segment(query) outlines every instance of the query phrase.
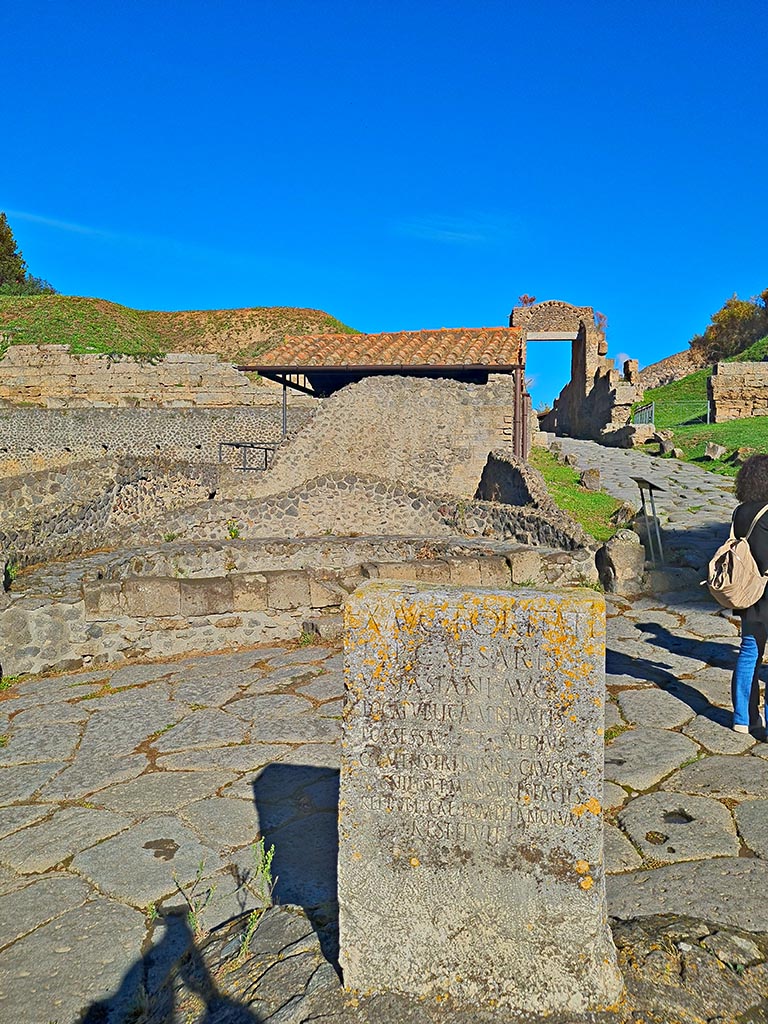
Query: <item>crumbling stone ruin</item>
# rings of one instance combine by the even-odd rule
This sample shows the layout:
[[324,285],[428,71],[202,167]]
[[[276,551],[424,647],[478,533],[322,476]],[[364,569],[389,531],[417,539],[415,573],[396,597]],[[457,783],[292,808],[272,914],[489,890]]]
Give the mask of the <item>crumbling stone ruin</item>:
[[[5,461],[0,457],[0,496],[4,498],[0,535],[8,586],[4,593],[5,671],[14,674],[218,649],[298,636],[306,628],[328,633],[338,630],[340,606],[363,579],[407,578],[474,586],[596,581],[594,547],[580,529],[553,505],[536,473],[511,454],[510,376],[490,374],[487,385],[400,376],[369,377],[307,407],[302,426],[281,441],[279,403],[255,409],[56,409],[10,406],[5,409]],[[231,416],[263,416],[262,430],[278,448],[271,468],[247,473],[217,461],[217,447]],[[49,417],[95,416],[113,421],[122,454],[114,455],[87,441],[66,447]],[[137,416],[144,416],[151,437],[170,416],[176,416],[174,442],[150,455]],[[44,468],[19,473],[27,457],[35,455]],[[25,453],[17,424],[19,415],[29,426]],[[208,415],[211,429],[207,438],[197,418]]]
[[556,400],[550,413],[540,421],[541,430],[557,434],[594,440],[617,447],[631,447],[635,431],[631,424],[631,407],[642,397],[637,360],[626,360],[622,374],[615,369],[613,359],[607,357],[608,348],[605,334],[592,307],[580,307],[553,300],[530,305],[515,307],[510,316],[510,326],[522,328],[525,352],[529,343],[568,340],[572,343],[571,378]]
[[768,415],[768,362],[719,362],[713,367],[713,371],[707,382],[711,421],[717,423],[737,419]]

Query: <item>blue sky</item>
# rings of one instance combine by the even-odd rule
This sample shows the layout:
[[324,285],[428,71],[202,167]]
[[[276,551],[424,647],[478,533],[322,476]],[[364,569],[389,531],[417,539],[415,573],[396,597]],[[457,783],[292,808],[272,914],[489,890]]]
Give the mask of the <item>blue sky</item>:
[[[768,4],[698,0],[519,3],[508,0],[273,0],[108,4],[71,1],[6,5],[3,16],[0,200],[32,273],[47,278],[62,293],[93,295],[140,308],[166,309],[285,305],[320,307],[362,331],[502,325],[522,292],[596,307],[608,316],[610,355],[629,354],[645,365],[682,348],[733,291],[747,298],[768,286],[767,214]],[[539,346],[531,354],[535,403],[550,400],[567,379],[568,346]]]

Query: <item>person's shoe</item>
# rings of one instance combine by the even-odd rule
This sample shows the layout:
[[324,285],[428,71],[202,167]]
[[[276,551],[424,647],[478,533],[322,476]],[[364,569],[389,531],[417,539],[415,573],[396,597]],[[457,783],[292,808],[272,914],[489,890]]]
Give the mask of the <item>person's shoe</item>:
[[744,734],[749,734],[750,730],[748,725],[737,724],[733,724],[732,728],[734,732]]

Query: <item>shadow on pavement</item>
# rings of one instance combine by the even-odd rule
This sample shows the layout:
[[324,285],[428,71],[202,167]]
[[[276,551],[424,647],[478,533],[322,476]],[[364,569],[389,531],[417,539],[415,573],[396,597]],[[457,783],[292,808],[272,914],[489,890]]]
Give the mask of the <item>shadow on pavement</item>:
[[266,850],[274,846],[272,873],[277,880],[274,892],[275,903],[294,904],[302,907],[315,928],[324,955],[338,972],[338,921],[337,888],[339,769],[274,763],[265,768],[252,783],[260,828]]
[[[262,1018],[242,1004],[220,993],[196,945],[184,913],[172,913],[162,918],[164,931],[161,940],[127,971],[120,988],[110,997],[91,1004],[78,1019],[78,1024],[163,1024],[176,1024],[180,1020],[194,1020],[194,1024],[261,1024]],[[192,995],[195,1004],[194,1017],[177,1015],[177,997]],[[175,982],[170,975],[173,966]]]

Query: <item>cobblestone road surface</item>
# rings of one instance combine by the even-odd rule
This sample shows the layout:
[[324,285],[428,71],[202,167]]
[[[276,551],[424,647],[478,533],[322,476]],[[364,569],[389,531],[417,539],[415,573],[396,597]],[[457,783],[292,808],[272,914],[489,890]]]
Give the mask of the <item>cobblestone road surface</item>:
[[[31,679],[3,691],[0,711],[0,1020],[25,1024],[77,1021],[126,1021],[157,990],[190,934],[163,916],[189,902],[206,930],[257,904],[251,845],[260,831],[274,847],[280,902],[334,908],[342,660],[338,648],[292,645]],[[606,788],[606,854],[610,914],[621,917],[662,912],[689,913],[754,931],[768,931],[768,910],[763,898],[768,876],[768,745],[730,731],[730,673],[738,640],[736,625],[697,588],[636,600],[608,599]],[[721,481],[693,467],[564,439],[560,444],[584,465],[598,464],[605,488],[636,504],[638,491],[627,477],[642,474],[664,487],[659,504],[666,542],[680,564],[700,565],[722,535],[734,502]]]

